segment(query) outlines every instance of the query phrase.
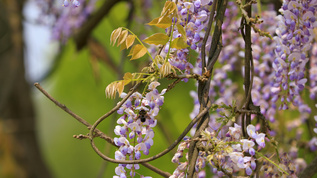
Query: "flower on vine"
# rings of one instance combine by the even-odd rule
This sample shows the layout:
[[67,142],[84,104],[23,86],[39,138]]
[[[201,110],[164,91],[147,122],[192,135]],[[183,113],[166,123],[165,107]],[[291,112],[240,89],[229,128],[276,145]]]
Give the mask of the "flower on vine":
[[247,128],[247,132],[248,134],[251,138],[256,139],[258,135],[257,135],[255,130],[255,126],[251,125],[248,125]]
[[239,124],[234,123],[234,127],[229,127],[229,132],[230,136],[231,136],[235,139],[237,140],[240,139],[240,138],[242,134],[241,126],[237,125]]
[[[79,7],[80,6],[80,2],[77,0],[72,0],[72,6],[75,7]],[[69,1],[71,0],[64,0],[63,5],[64,7],[68,7],[69,5]]]
[[117,176],[112,176],[115,178],[126,178],[126,174],[125,176],[126,170],[125,172],[124,167],[119,165],[119,166],[115,168],[115,171],[116,175],[119,175]]
[[263,148],[265,147],[265,134],[264,133],[260,133],[259,135],[258,133],[256,140],[257,144]]
[[[152,127],[155,127],[157,122],[155,118],[159,111],[161,106],[164,101],[164,96],[162,96],[166,90],[163,90],[160,94],[156,88],[156,87],[160,85],[159,81],[150,83],[148,88],[150,91],[144,96],[137,92],[132,94],[122,105],[118,110],[118,114],[124,114],[117,121],[117,125],[114,130],[115,134],[119,137],[114,137],[114,142],[119,148],[115,153],[115,160],[126,160],[127,158],[131,160],[137,160],[141,158],[141,153],[145,155],[149,155],[149,150],[154,143],[153,141],[154,133]],[[126,164],[119,165],[116,174],[121,177],[123,176],[127,176],[127,173],[125,169],[131,170],[129,173],[130,176],[135,176],[135,170],[139,169],[139,164]],[[140,118],[140,112],[141,110],[145,112],[145,118],[142,122]],[[127,96],[124,92],[120,96],[123,98]],[[122,167],[123,167],[125,171],[122,171]],[[137,141],[130,141],[134,139]]]
[[253,155],[251,156],[255,155],[255,151],[253,147],[255,144],[253,141],[246,139],[241,139],[243,140],[239,140],[242,142],[243,146],[243,150],[245,151],[249,151],[250,155]]

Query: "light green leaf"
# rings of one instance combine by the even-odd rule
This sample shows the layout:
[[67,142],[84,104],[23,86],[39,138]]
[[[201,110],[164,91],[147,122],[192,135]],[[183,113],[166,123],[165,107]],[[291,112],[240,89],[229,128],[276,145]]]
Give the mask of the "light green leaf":
[[186,42],[184,38],[185,37],[180,37],[176,38],[172,41],[171,46],[171,48],[182,49],[189,47]]

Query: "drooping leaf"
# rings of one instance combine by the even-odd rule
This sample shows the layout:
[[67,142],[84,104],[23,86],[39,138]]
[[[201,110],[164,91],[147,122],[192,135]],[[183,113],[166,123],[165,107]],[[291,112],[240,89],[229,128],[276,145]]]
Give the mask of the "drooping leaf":
[[172,71],[173,67],[168,61],[166,62],[161,66],[160,71],[160,76],[161,78],[166,76],[170,74]]
[[120,96],[124,89],[124,81],[119,81],[118,83],[117,81],[116,88],[116,89],[119,95]]
[[127,48],[126,44],[127,43],[123,42],[120,47],[120,51]]
[[122,31],[118,39],[118,41],[117,46],[118,46],[124,42],[125,42],[126,39],[128,35],[128,31],[127,30],[123,30],[125,31]]
[[133,42],[134,44],[135,36],[133,35],[128,35],[128,37],[126,39],[126,47],[127,49],[132,46]]
[[110,45],[112,42],[113,46],[116,42],[116,41],[120,35],[122,30],[121,26],[120,28],[118,28],[111,33],[110,41]]
[[106,97],[111,98],[115,98],[116,91],[117,87],[117,81],[115,81],[111,83],[106,87],[105,91]]
[[129,54],[128,55],[128,56],[132,56],[134,48],[136,47],[134,45],[130,50]]
[[155,34],[154,34],[151,36],[143,40],[145,43],[157,45],[164,45],[168,42],[169,38],[166,34],[162,33],[157,33]]
[[157,18],[156,18],[152,20],[152,21],[147,24],[149,25],[153,25],[164,29],[170,27],[172,24],[172,19],[170,17],[166,16],[162,16]]
[[130,72],[126,72],[128,73],[125,73],[123,78],[124,80],[124,85],[126,85],[131,82],[131,81],[133,77],[133,76]]
[[176,38],[172,41],[171,46],[171,48],[182,49],[189,47],[186,42],[184,38],[185,37],[180,37]]
[[129,60],[134,60],[140,58],[146,54],[147,50],[147,48],[142,45],[138,44],[134,46],[131,59]]

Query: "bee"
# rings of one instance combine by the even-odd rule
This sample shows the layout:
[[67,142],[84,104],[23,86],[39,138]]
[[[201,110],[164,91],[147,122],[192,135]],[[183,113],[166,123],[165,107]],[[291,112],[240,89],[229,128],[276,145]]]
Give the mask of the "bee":
[[143,109],[142,108],[139,112],[139,116],[138,114],[137,119],[140,119],[142,121],[140,122],[145,122],[147,118],[148,119],[151,119],[149,115],[146,113],[148,112]]

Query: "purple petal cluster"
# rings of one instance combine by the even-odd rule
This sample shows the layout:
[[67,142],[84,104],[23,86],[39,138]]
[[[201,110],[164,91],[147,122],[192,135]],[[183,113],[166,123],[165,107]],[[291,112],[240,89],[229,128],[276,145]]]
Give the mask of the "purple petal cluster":
[[[212,4],[212,0],[199,0],[188,2],[183,0],[179,0],[177,4],[179,19],[173,19],[173,23],[177,21],[180,24],[181,28],[185,29],[186,36],[182,36],[181,31],[176,25],[173,32],[173,39],[181,37],[185,38],[187,43],[191,49],[197,52],[201,51],[202,42],[208,22],[209,13],[210,5]],[[182,70],[187,74],[190,74],[190,70],[194,67],[188,60],[190,49],[172,49],[171,52],[172,52],[169,61],[172,65]],[[166,45],[164,52],[167,53],[170,45]],[[188,81],[188,79],[183,79],[184,82]],[[200,56],[197,57],[200,58]]]
[[[149,150],[152,146],[154,142],[153,143],[154,132],[152,128],[156,126],[157,122],[155,118],[159,112],[160,108],[164,102],[164,98],[163,94],[165,93],[166,89],[159,93],[156,87],[160,85],[159,81],[150,83],[148,88],[150,91],[144,96],[137,92],[133,93],[129,98],[116,112],[123,115],[117,120],[117,125],[114,130],[114,133],[118,136],[114,138],[115,144],[120,147],[115,153],[115,160],[137,160],[141,158],[141,154],[147,155],[149,154]],[[135,170],[139,169],[139,164],[119,164],[115,171],[116,175],[122,177],[135,176]],[[142,110],[146,111],[146,115],[141,116],[146,118],[144,122],[141,121],[140,116],[140,111]],[[125,97],[126,93],[122,93],[121,98]],[[126,170],[130,170],[129,174]]]
[[307,78],[305,78],[305,66],[308,61],[307,51],[310,49],[314,34],[313,29],[317,24],[315,15],[317,2],[309,0],[307,1],[295,1],[285,0],[281,9],[283,16],[279,16],[279,25],[276,31],[277,36],[275,38],[277,45],[275,51],[276,55],[276,59],[274,60],[273,67],[275,71],[275,83],[272,89],[276,99],[280,99],[282,104],[280,109],[288,109],[287,102],[292,102],[296,106],[298,106],[298,96],[300,96],[300,92],[304,89]]
[[64,0],[63,5],[64,7],[68,7],[70,4],[71,2],[72,6],[71,7],[75,8],[79,6],[80,6],[80,2],[77,0]]
[[[202,139],[201,143],[208,148],[209,145],[214,150],[204,151],[200,151],[198,157],[196,161],[196,165],[195,169],[198,173],[203,167],[204,169],[206,163],[209,163],[213,168],[213,173],[221,177],[227,174],[234,174],[239,172],[244,171],[246,175],[251,175],[256,168],[256,150],[258,151],[265,147],[265,142],[266,138],[264,133],[258,133],[254,125],[249,125],[247,128],[248,135],[251,139],[242,139],[242,133],[241,126],[234,124],[234,127],[229,127],[228,131],[225,138],[219,138],[214,130],[210,127],[206,129],[202,134]],[[178,166],[174,172],[172,177],[184,176],[187,170],[188,166],[188,160],[186,150],[188,150],[190,144],[190,140],[186,137],[182,143],[178,147],[177,151],[172,159],[172,162],[178,164]],[[186,157],[185,162],[182,162],[181,159],[184,155],[186,152]],[[204,175],[204,171],[200,174]]]
[[95,7],[96,0],[64,0],[62,6],[60,2],[58,3],[53,3],[56,1],[50,1],[48,4],[47,0],[36,0],[37,3],[42,12],[41,16],[38,21],[46,25],[51,26],[52,34],[52,39],[60,41],[64,44],[72,35],[86,20],[93,11]]

